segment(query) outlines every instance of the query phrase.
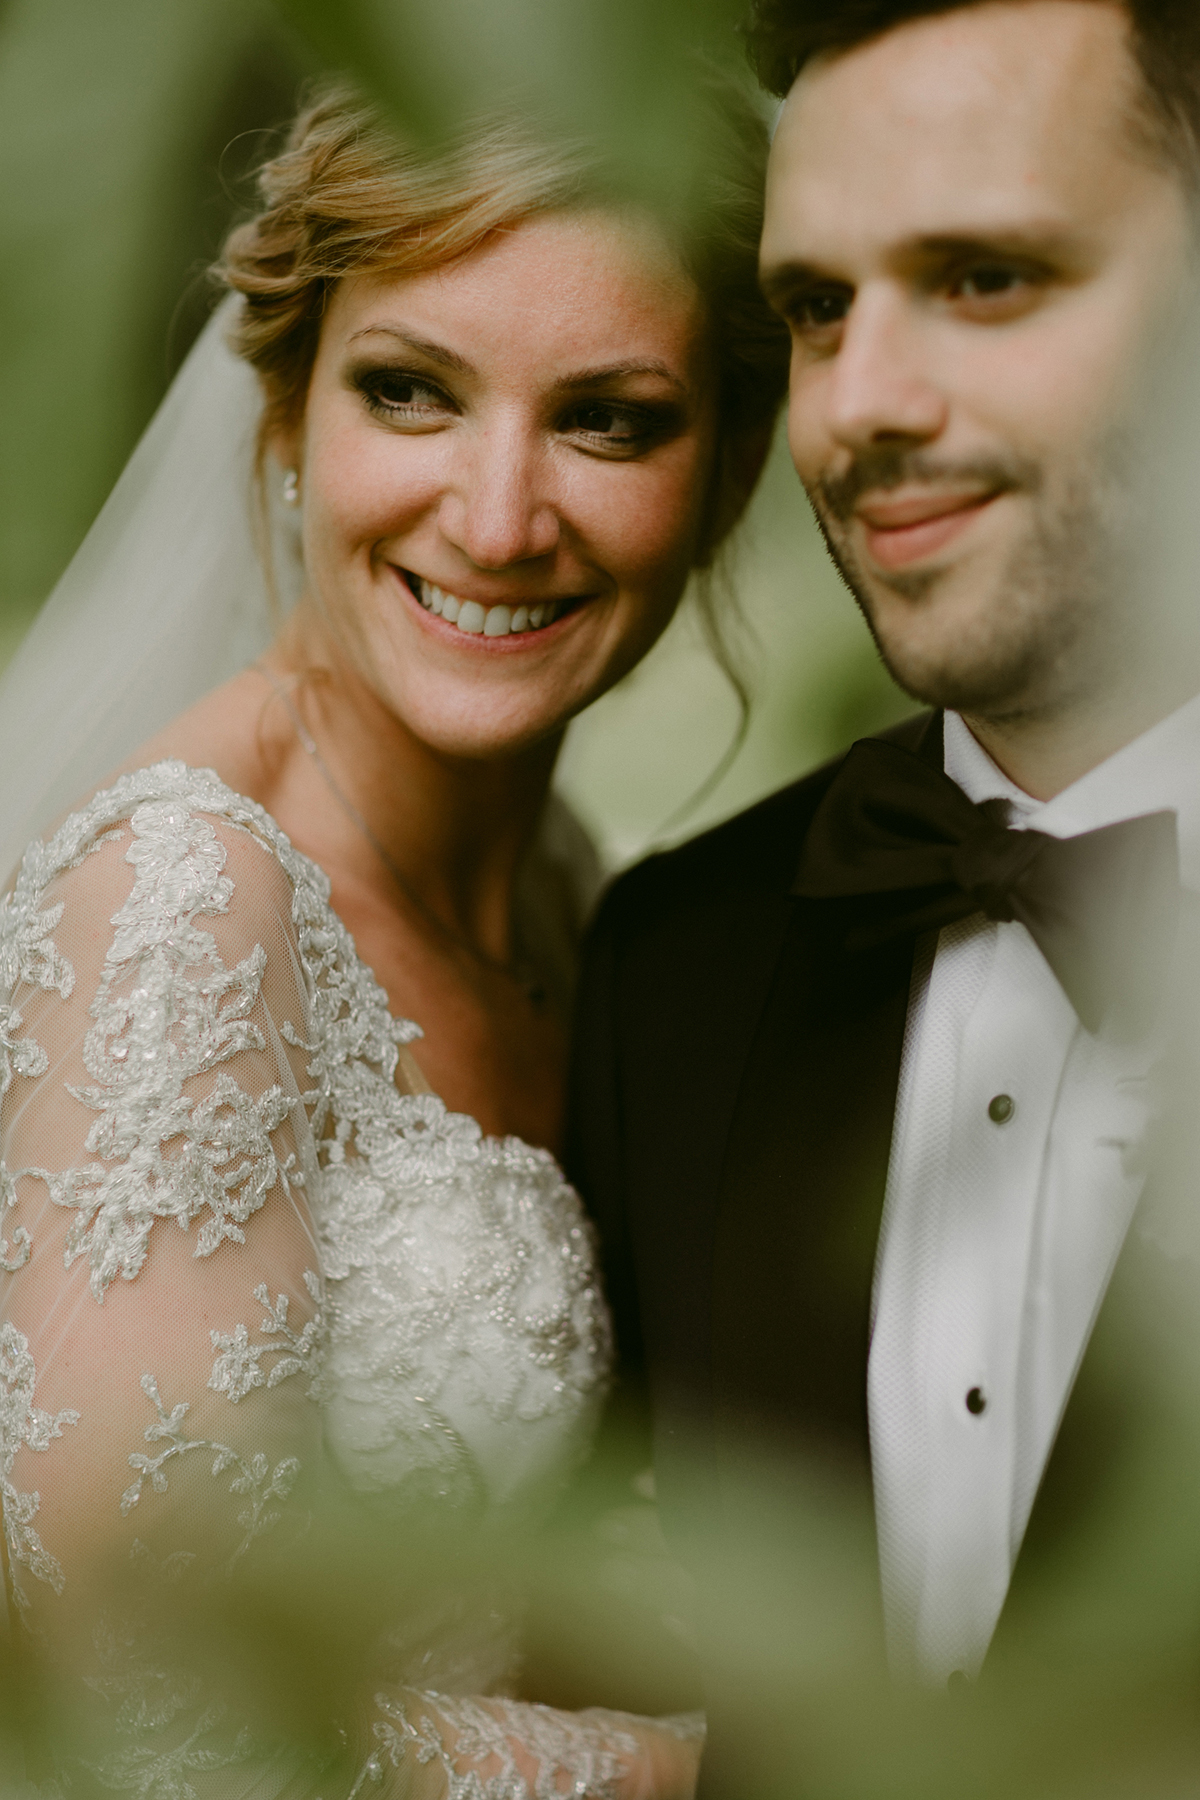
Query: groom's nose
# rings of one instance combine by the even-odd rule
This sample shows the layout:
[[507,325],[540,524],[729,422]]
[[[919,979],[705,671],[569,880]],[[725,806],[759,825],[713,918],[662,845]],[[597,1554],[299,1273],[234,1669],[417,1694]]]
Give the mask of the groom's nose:
[[840,341],[829,368],[824,393],[825,428],[839,444],[854,451],[889,442],[929,443],[946,428],[950,408],[943,387],[931,377],[931,321],[922,318],[915,302],[888,282],[860,287],[847,314]]

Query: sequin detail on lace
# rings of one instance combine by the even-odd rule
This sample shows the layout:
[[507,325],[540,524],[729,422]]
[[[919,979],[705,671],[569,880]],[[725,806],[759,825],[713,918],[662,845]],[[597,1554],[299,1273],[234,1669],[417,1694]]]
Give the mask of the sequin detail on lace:
[[[91,1767],[103,1786],[139,1800],[198,1800],[197,1791],[188,1778],[247,1762],[255,1749],[250,1733],[244,1728],[219,1737],[228,1709],[221,1703],[203,1705],[201,1683],[195,1678],[175,1678],[165,1673],[154,1660],[155,1640],[144,1635],[140,1618],[117,1620],[107,1616],[94,1636],[103,1674],[89,1678],[88,1686],[119,1705],[114,1724],[118,1737],[131,1740]],[[160,1736],[190,1711],[195,1720],[180,1741],[163,1746]]]
[[188,1439],[182,1427],[191,1405],[180,1401],[168,1412],[152,1374],[144,1374],[140,1385],[157,1412],[157,1419],[144,1430],[147,1443],[165,1442],[168,1447],[152,1457],[135,1451],[128,1459],[136,1477],[121,1497],[121,1512],[126,1515],[139,1503],[147,1480],[155,1493],[166,1493],[169,1483],[166,1466],[175,1459],[199,1451],[213,1455],[212,1475],[217,1478],[232,1469],[236,1472],[228,1490],[248,1502],[236,1518],[244,1535],[226,1566],[232,1567],[245,1553],[254,1539],[280,1521],[279,1505],[287,1498],[299,1472],[299,1461],[292,1456],[281,1460],[272,1468],[267,1457],[259,1451],[247,1456],[229,1445],[210,1438]]
[[[460,1699],[443,1695],[405,1696],[404,1704],[381,1693],[374,1702],[384,1717],[374,1725],[374,1733],[393,1768],[401,1771],[409,1760],[423,1766],[440,1760],[447,1773],[446,1800],[566,1800],[566,1796],[586,1796],[588,1800],[613,1800],[636,1763],[638,1742],[618,1724],[619,1715],[600,1713],[565,1713],[535,1704],[500,1700]],[[521,1772],[517,1755],[526,1768],[535,1770],[532,1787]]]
[[[240,1322],[232,1333],[209,1332],[213,1348],[218,1351],[207,1387],[225,1394],[235,1404],[254,1388],[264,1385],[271,1389],[294,1374],[308,1373],[310,1397],[319,1398],[323,1348],[322,1283],[314,1271],[305,1271],[304,1282],[318,1309],[298,1334],[288,1324],[289,1297],[280,1293],[273,1305],[265,1282],[254,1289],[254,1297],[266,1313],[257,1330],[266,1343],[251,1343],[247,1326]],[[277,1358],[265,1369],[264,1357]]]
[[78,1424],[79,1413],[67,1408],[54,1415],[35,1406],[33,1399],[37,1374],[27,1338],[8,1322],[0,1327],[0,1491],[13,1594],[22,1610],[27,1601],[15,1573],[19,1565],[60,1594],[64,1587],[64,1573],[57,1559],[47,1551],[33,1523],[41,1502],[37,1492],[19,1492],[11,1482],[12,1467],[22,1446],[34,1451],[47,1451],[52,1439],[61,1437],[63,1426]]
[[[18,1227],[14,1230],[11,1249],[7,1238],[0,1232],[0,1272],[14,1274],[27,1263],[32,1251],[32,1244],[29,1232],[25,1227]],[[6,1212],[17,1204],[18,1198],[15,1181],[6,1167],[0,1161],[0,1223]]]
[[62,917],[62,903],[44,909],[28,890],[22,891],[19,877],[14,889],[0,900],[0,1009],[0,1094],[7,1092],[14,1075],[39,1076],[47,1069],[45,1054],[34,1040],[21,1036],[23,1021],[20,1011],[11,1004],[11,994],[20,981],[43,991],[57,990],[65,999],[73,992],[74,972],[54,946],[52,934]]
[[[13,892],[0,908],[0,1085],[47,1077],[47,1058],[14,1005],[20,985],[70,995],[75,973],[53,941],[63,908],[47,904],[49,884],[118,838],[136,878],[119,913],[82,1049],[89,1082],[68,1090],[92,1112],[85,1161],[65,1172],[0,1167],[0,1226],[24,1174],[45,1184],[55,1204],[72,1209],[66,1263],[85,1257],[94,1297],[143,1268],[159,1218],[191,1232],[196,1256],[240,1253],[247,1223],[273,1192],[299,1189],[318,1244],[321,1272],[303,1277],[320,1316],[298,1319],[278,1281],[253,1289],[262,1314],[212,1331],[209,1388],[239,1409],[256,1388],[263,1393],[218,1430],[189,1431],[190,1397],[141,1379],[152,1414],[121,1505],[126,1514],[169,1492],[181,1463],[198,1459],[237,1498],[240,1539],[226,1570],[278,1519],[299,1472],[298,1459],[238,1445],[233,1426],[291,1378],[322,1404],[325,1444],[352,1487],[379,1493],[415,1480],[419,1491],[505,1507],[554,1484],[585,1445],[603,1392],[611,1350],[589,1225],[551,1156],[512,1139],[496,1141],[433,1096],[401,1094],[395,1084],[399,1047],[421,1036],[417,1026],[391,1017],[386,997],[330,907],[328,879],[294,849],[267,814],[204,772],[167,762],[125,777],[26,854]],[[236,1720],[214,1730],[205,1695],[146,1664],[118,1631],[100,1683],[128,1712],[134,1742],[100,1773],[105,1784],[151,1800],[187,1800],[194,1775],[238,1757]],[[267,952],[259,945],[227,967],[205,922],[231,910],[230,829],[260,844],[288,877],[300,1017],[272,1019],[262,995]],[[634,1740],[539,1708],[514,1712],[509,1723],[537,1729],[525,1766],[541,1768],[536,1794],[603,1793]],[[495,1703],[414,1696],[430,1756],[436,1717],[467,1759],[445,1762],[448,1798],[529,1795],[524,1785],[496,1786]],[[43,1450],[76,1416],[34,1408],[32,1361],[1,1390],[6,1466],[22,1445]],[[39,1498],[4,1489],[11,1560],[61,1582],[63,1572],[31,1528]],[[265,1029],[297,1052],[280,1076],[293,1084],[250,1097],[227,1065],[244,1051],[263,1052]],[[454,1680],[495,1682],[495,1618],[480,1639],[464,1614]],[[21,1228],[0,1239],[0,1258],[11,1273],[29,1259],[28,1234]],[[273,1135],[288,1122],[296,1154],[277,1152]]]
[[[82,1050],[93,1085],[68,1090],[97,1115],[85,1146],[99,1161],[61,1172],[25,1170],[45,1183],[54,1203],[77,1211],[64,1249],[67,1265],[86,1254],[97,1299],[117,1275],[131,1280],[142,1266],[153,1221],[170,1217],[187,1226],[207,1214],[197,1238],[196,1255],[209,1256],[224,1240],[244,1241],[243,1225],[291,1171],[277,1159],[271,1136],[293,1104],[277,1086],[252,1101],[227,1072],[219,1072],[209,1094],[191,1098],[186,1085],[248,1049],[263,1049],[263,1034],[247,1017],[258,998],[266,955],[260,946],[233,969],[226,969],[211,934],[193,922],[197,917],[227,912],[234,885],[223,871],[225,852],[210,823],[173,800],[136,805],[129,812],[133,841],[125,855],[137,872],[132,890],[113,920],[115,934],[90,1014],[94,1022]],[[28,857],[11,898],[15,940],[23,943],[60,908],[42,912],[28,888]],[[81,829],[82,813],[63,827],[46,853],[59,865],[97,847]],[[38,944],[34,966],[44,969],[41,984],[73,982],[73,975],[46,933]],[[58,842],[73,827],[83,838],[78,847]]]

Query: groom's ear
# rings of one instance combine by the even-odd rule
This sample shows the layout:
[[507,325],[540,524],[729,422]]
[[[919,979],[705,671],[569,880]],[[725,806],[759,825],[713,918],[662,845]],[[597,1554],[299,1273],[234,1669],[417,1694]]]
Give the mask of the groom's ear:
[[720,444],[714,474],[708,522],[698,550],[696,566],[702,569],[710,563],[723,542],[742,517],[759,479],[774,437],[776,419],[772,419],[727,435]]

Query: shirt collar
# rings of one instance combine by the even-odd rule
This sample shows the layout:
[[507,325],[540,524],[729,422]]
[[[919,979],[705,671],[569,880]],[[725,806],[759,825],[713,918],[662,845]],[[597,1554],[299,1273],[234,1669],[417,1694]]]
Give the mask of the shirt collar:
[[1047,802],[1038,802],[1008,779],[971,733],[959,714],[946,712],[944,722],[944,769],[974,803],[995,799],[1008,802],[1012,824],[1065,838],[1146,813],[1168,810],[1176,813],[1182,885],[1200,894],[1200,699],[1198,695]]

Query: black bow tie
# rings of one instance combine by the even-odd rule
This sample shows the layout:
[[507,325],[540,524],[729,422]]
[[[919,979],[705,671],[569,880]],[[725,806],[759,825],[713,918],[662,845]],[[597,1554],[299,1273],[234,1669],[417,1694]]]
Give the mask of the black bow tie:
[[1026,927],[1068,996],[1083,1026],[1094,1033],[1106,1021],[1124,1031],[1141,1029],[1161,992],[1178,919],[1179,887],[1175,813],[1160,811],[1065,839],[1005,825],[1003,802],[972,803],[951,778],[912,752],[888,741],[865,738],[854,745],[817,810],[808,834],[793,892],[812,899],[891,895],[897,904],[849,933],[848,947],[865,949],[903,935],[938,928],[979,912],[996,921],[1018,921]]

